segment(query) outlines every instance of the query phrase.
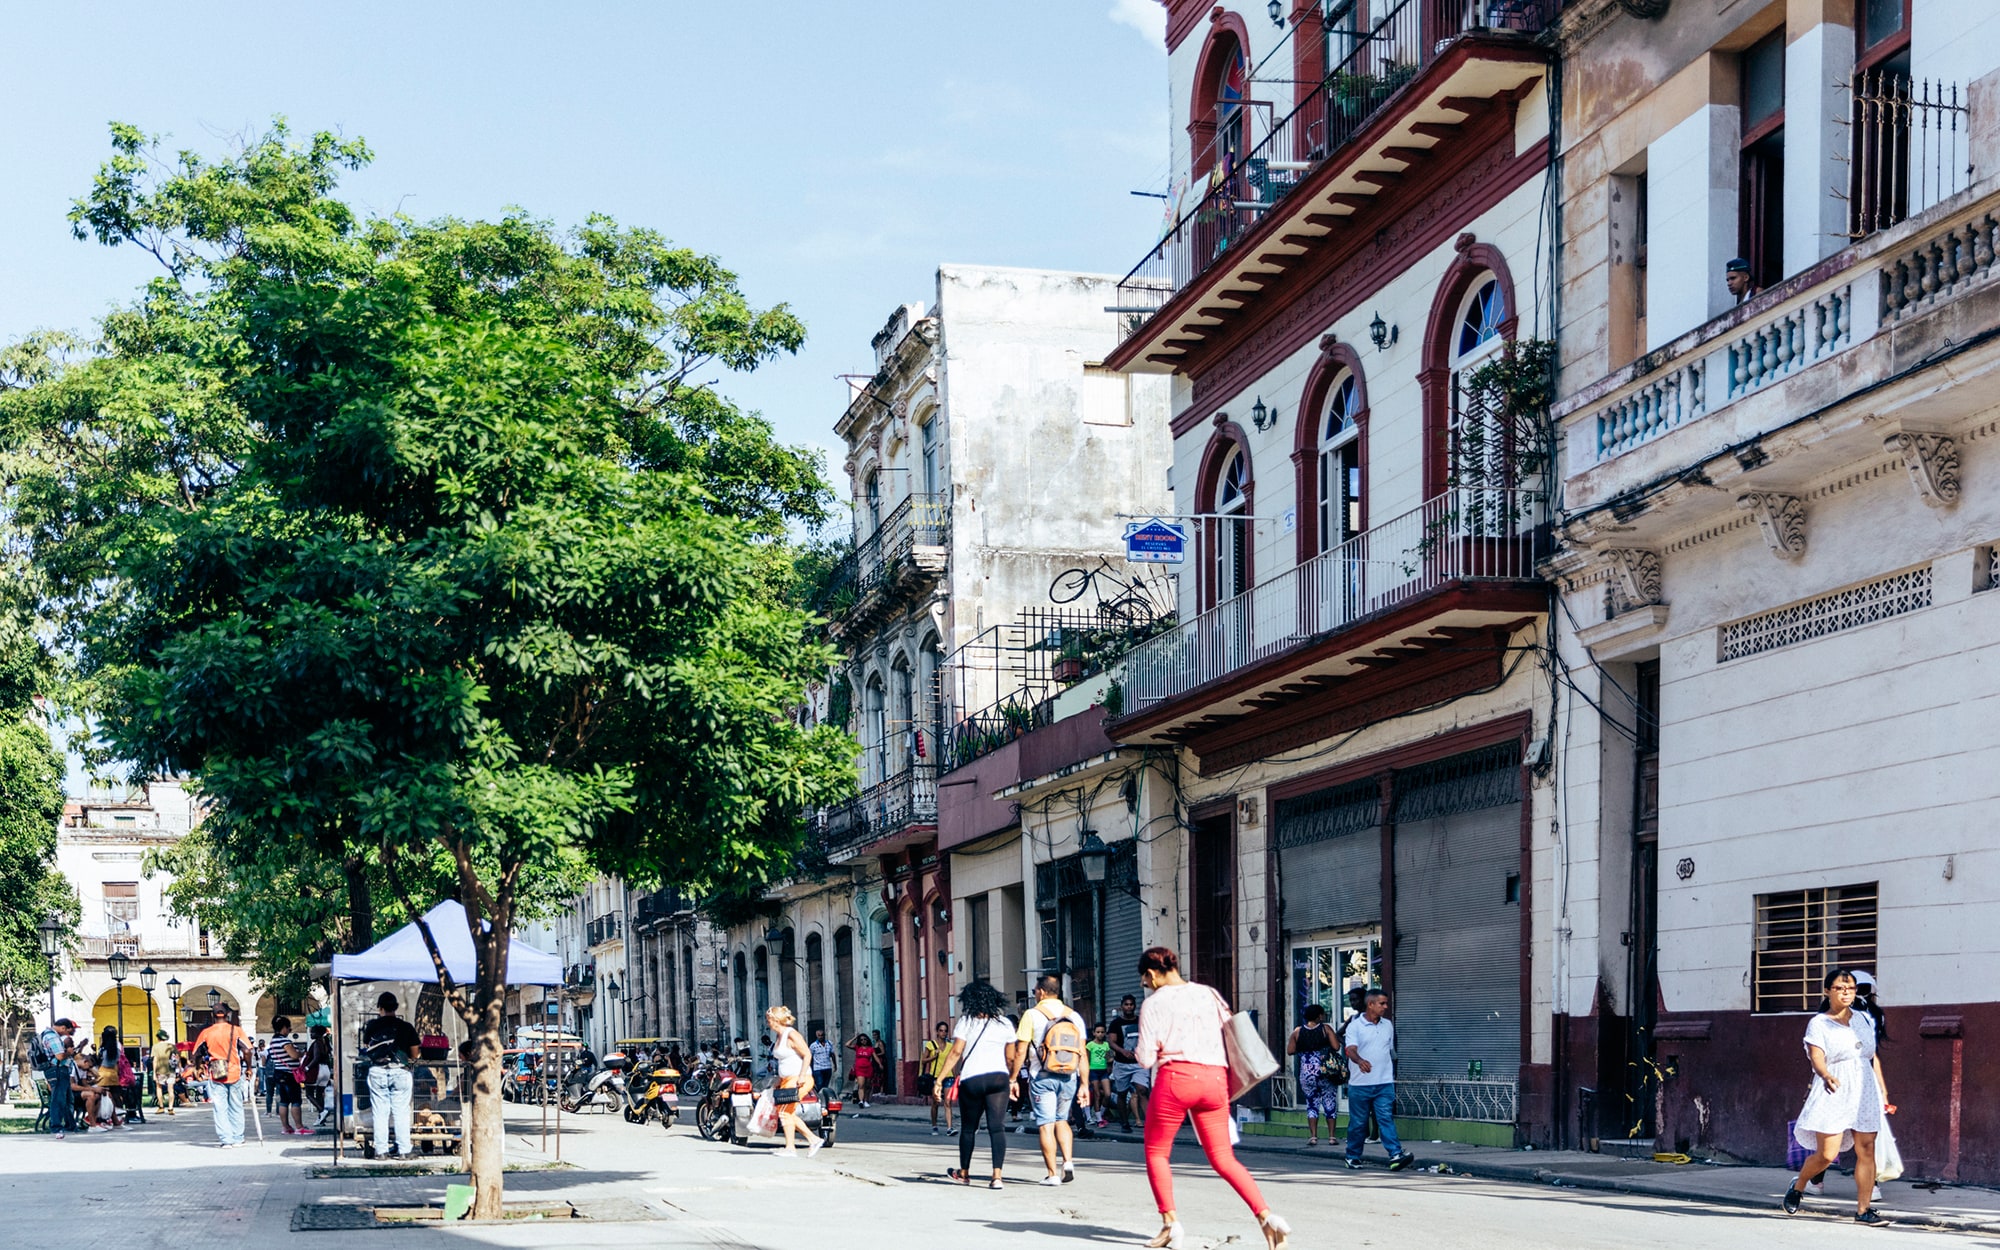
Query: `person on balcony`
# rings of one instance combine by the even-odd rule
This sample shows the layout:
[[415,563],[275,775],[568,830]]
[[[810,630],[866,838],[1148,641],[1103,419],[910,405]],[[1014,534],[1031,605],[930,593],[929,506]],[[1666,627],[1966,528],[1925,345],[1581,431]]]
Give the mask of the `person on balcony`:
[[1750,262],[1746,258],[1736,257],[1727,262],[1725,269],[1725,283],[1736,305],[1740,305],[1757,294],[1759,290],[1752,275]]

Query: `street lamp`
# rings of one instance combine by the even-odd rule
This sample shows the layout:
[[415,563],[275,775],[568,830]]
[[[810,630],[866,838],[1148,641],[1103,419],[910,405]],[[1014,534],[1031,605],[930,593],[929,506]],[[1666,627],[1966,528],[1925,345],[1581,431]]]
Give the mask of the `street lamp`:
[[617,1005],[619,1000],[620,988],[614,974],[607,974],[604,991],[609,1007],[611,1036],[604,1039],[608,1051],[610,1043],[616,1041],[617,1025]]
[[1106,879],[1111,850],[1094,830],[1085,829],[1081,832],[1078,854],[1083,875],[1087,882],[1094,885],[1103,883]]
[[49,913],[37,927],[42,951],[48,962],[49,974],[48,988],[51,1026],[56,1014],[55,983],[55,961],[60,949],[61,924],[53,913]]
[[181,1025],[179,1004],[183,991],[183,985],[176,976],[167,981],[166,990],[172,1006],[171,1010],[175,1020],[174,1040],[177,1049],[180,1041],[180,1029]]
[[149,965],[142,969],[138,975],[142,991],[146,994],[148,1010],[144,1047],[149,1052],[155,1040],[153,1035],[155,1031],[154,1013],[156,1006],[156,1001],[153,996],[157,983],[157,971]]
[[122,987],[130,972],[129,957],[121,952],[113,952],[107,959],[108,970],[114,982],[117,1002],[116,1013],[119,1049],[124,1050],[125,1042],[122,1015],[123,998]]

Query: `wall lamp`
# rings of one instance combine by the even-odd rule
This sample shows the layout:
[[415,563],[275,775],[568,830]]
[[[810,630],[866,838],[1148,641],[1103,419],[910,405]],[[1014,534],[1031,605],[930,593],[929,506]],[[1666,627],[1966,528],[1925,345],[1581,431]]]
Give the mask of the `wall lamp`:
[[1251,415],[1255,428],[1261,432],[1275,426],[1279,420],[1279,412],[1274,406],[1267,408],[1258,395],[1252,407]]
[[1383,350],[1389,345],[1398,341],[1399,331],[1397,326],[1386,324],[1377,311],[1369,327],[1370,339],[1378,351]]

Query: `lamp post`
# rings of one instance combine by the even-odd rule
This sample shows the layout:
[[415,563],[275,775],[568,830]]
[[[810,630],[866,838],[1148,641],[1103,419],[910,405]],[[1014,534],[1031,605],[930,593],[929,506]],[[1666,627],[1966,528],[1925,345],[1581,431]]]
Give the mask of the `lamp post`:
[[37,927],[42,952],[47,960],[49,971],[48,987],[51,1027],[56,1017],[55,981],[55,961],[60,949],[61,926],[54,913],[49,913]]
[[614,974],[607,974],[604,991],[609,1009],[610,1036],[603,1039],[606,1051],[616,1039],[618,1002],[621,989]]
[[122,990],[123,984],[130,974],[129,957],[122,953],[114,951],[107,959],[109,973],[114,982],[117,1002],[116,1013],[118,1036],[118,1046],[121,1051],[125,1048],[125,1039],[122,1016],[123,997]]
[[183,992],[182,984],[176,976],[167,981],[166,989],[171,1005],[171,1010],[175,1020],[174,1039],[177,1050],[180,1041],[181,1021],[180,1011],[178,1004]]

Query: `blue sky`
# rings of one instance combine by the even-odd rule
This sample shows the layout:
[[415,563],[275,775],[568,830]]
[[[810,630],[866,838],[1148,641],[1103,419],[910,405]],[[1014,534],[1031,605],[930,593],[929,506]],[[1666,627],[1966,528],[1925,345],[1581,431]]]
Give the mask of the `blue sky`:
[[455,4],[408,1],[333,5],[42,3],[9,6],[7,105],[0,131],[0,341],[41,328],[84,330],[153,274],[149,257],[72,240],[64,215],[108,152],[107,123],[119,119],[214,155],[283,114],[298,133],[325,128],[367,138],[378,159],[345,187],[364,208],[422,216],[493,216],[512,204],[567,225],[597,210],[723,258],[757,304],[789,301],[809,325],[807,348],[750,376],[723,376],[722,389],[771,418],[786,441],[824,448],[837,475],[831,427],[846,399],[835,374],[871,367],[869,340],[898,303],[932,298],[934,267],[946,261],[1125,272],[1157,238],[1161,204],[1129,192],[1165,189],[1167,144],[1163,11],[1157,0],[1003,0],[999,3],[741,3]]
[[772,418],[784,439],[827,448],[844,396],[833,375],[870,367],[869,339],[899,302],[930,299],[936,264],[966,262],[1124,272],[1156,238],[1161,203],[1128,192],[1163,188],[1167,156],[1165,61],[1159,0],[1004,0],[1000,3],[742,3],[450,4],[408,0],[401,4],[27,4],[11,6],[7,35],[9,91],[0,149],[0,339],[45,327],[81,329],[151,275],[146,257],[71,240],[64,214],[107,152],[106,123],[115,118],[214,154],[282,113],[298,131],[328,128],[367,138],[378,160],[346,185],[363,206],[421,216],[492,216],[513,203],[567,225],[599,210],[724,259],[757,303],[789,301],[810,326],[806,350],[752,376],[723,378],[723,389]]

